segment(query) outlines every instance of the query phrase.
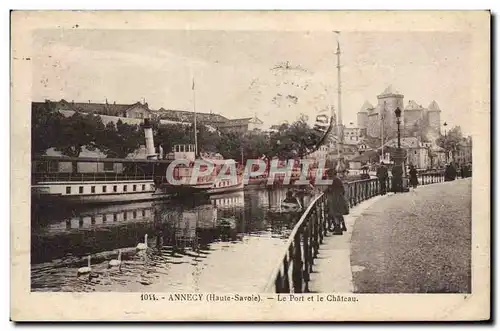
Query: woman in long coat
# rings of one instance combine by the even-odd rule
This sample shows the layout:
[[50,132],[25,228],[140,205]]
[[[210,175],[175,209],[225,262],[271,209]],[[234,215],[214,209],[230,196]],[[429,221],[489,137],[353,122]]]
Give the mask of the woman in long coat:
[[410,177],[410,184],[415,190],[418,185],[418,181],[417,172],[416,168],[412,165],[410,165],[409,175]]
[[[335,234],[342,235],[343,231],[347,231],[343,215],[349,215],[349,206],[345,197],[345,189],[343,184],[341,180],[337,176],[337,171],[331,168],[330,172],[330,176],[333,181],[331,185],[327,188],[326,192],[327,196],[327,204],[328,212],[330,220],[329,224],[330,230]],[[331,228],[333,222],[333,229]]]

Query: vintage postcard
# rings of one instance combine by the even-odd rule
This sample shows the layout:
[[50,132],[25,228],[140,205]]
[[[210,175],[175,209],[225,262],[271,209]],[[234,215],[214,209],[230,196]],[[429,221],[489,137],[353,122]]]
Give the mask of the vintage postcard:
[[11,15],[11,183],[12,205],[11,234],[11,320],[20,321],[426,321],[488,320],[490,316],[490,13],[486,11],[269,11],[13,11]]

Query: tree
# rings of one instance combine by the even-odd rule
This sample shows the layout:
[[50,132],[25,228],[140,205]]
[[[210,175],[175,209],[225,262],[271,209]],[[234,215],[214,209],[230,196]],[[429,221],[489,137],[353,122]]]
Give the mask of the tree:
[[99,147],[100,139],[105,128],[101,118],[98,116],[91,114],[83,115],[79,112],[75,112],[72,116],[63,119],[60,123],[60,127],[57,131],[58,135],[58,140],[55,149],[65,155],[72,157],[79,157],[83,147],[92,151]]
[[463,137],[460,126],[456,126],[448,132],[445,136],[440,136],[437,140],[436,142],[438,146],[439,146],[445,150],[447,154],[451,151],[453,156],[454,157],[456,153],[460,148],[460,143],[463,139]]
[[46,101],[44,104],[32,103],[31,136],[31,142],[32,154],[37,155],[44,155],[48,149],[57,146],[59,138],[59,132],[61,128],[61,124],[64,120],[64,116],[62,114],[55,110],[55,106],[51,101]]
[[171,151],[174,145],[179,144],[190,144],[194,143],[194,134],[190,125],[174,124],[161,124],[158,128],[157,134],[154,139],[162,146],[163,150],[167,153]]
[[138,149],[144,136],[141,129],[138,125],[134,125],[123,123],[120,118],[115,125],[112,121],[105,125],[105,129],[100,133],[99,138],[96,144],[100,151],[106,154],[107,157],[124,158]]
[[312,128],[308,125],[306,116],[302,115],[299,119],[291,124],[284,123],[278,128],[278,132],[273,133],[270,138],[270,142],[271,150],[274,152],[272,156],[277,156],[283,159],[288,159],[297,157],[301,157],[315,150],[322,142],[325,134]]

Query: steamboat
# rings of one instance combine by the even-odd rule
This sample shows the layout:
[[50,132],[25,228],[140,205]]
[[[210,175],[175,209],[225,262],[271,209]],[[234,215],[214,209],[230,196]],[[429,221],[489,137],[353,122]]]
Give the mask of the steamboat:
[[[32,158],[32,178],[31,192],[32,202],[42,204],[53,204],[59,202],[81,204],[88,204],[111,203],[167,199],[176,196],[183,196],[193,194],[217,194],[237,191],[243,189],[243,182],[241,173],[221,175],[221,171],[227,171],[232,168],[236,169],[236,162],[232,160],[225,160],[220,154],[196,156],[196,146],[191,144],[174,146],[171,152],[164,156],[155,151],[152,129],[149,119],[145,119],[143,126],[145,134],[147,159],[84,158],[80,157],[48,156],[36,156]],[[181,159],[185,162],[174,166],[172,170],[174,183],[166,176],[167,170],[173,161]],[[196,172],[194,166],[196,160],[200,165]]]

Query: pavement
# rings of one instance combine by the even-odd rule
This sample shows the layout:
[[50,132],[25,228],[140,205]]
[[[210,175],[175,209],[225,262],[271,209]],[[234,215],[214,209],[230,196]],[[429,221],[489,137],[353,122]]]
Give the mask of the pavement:
[[348,230],[343,236],[328,236],[321,247],[309,285],[311,292],[330,293],[471,293],[471,178],[447,182],[420,186],[414,191],[377,197],[364,202],[351,209],[351,213],[346,218]]

